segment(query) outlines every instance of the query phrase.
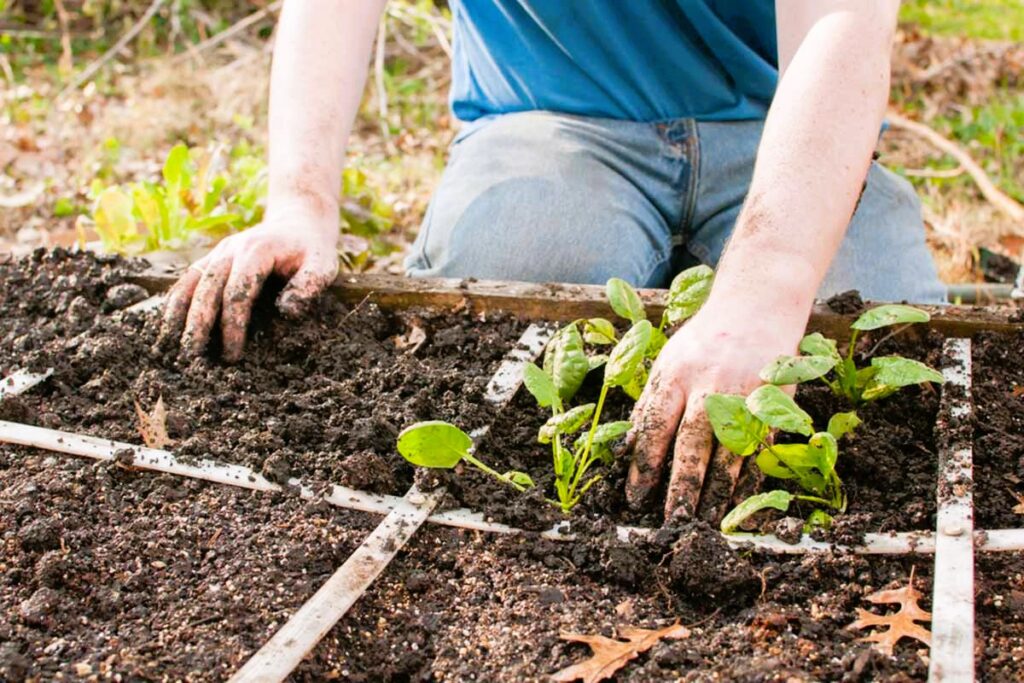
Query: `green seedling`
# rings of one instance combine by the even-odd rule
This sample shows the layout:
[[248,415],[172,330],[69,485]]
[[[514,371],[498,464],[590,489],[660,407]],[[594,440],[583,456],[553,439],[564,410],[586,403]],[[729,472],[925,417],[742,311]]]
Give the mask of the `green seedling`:
[[[557,331],[546,346],[541,367],[531,362],[524,365],[523,382],[540,407],[551,411],[551,416],[539,429],[538,442],[551,445],[556,499],[551,501],[567,514],[577,505],[586,491],[601,479],[601,474],[591,472],[597,464],[611,464],[614,458],[612,447],[631,428],[628,421],[600,422],[609,391],[617,387],[636,400],[646,383],[650,366],[667,340],[665,327],[680,323],[697,311],[709,295],[713,272],[704,265],[682,272],[673,280],[665,310],[658,328],[647,320],[645,308],[637,292],[625,281],[613,277],[606,285],[610,305],[616,313],[632,323],[620,339],[612,322],[602,318],[576,320]],[[412,465],[448,469],[465,462],[521,491],[535,485],[527,473],[512,471],[500,474],[474,457],[472,439],[459,428],[445,422],[431,421],[418,423],[405,429],[399,436],[398,451]],[[589,372],[603,371],[603,379],[597,402],[569,407]],[[607,353],[587,354],[587,345],[613,348]]]
[[772,385],[792,385],[821,378],[837,395],[846,397],[853,406],[892,395],[902,387],[929,382],[942,384],[943,378],[940,372],[920,362],[898,356],[872,357],[868,366],[860,368],[856,367],[854,357],[858,337],[863,332],[893,326],[927,322],[931,319],[927,312],[903,304],[890,304],[874,308],[861,315],[851,326],[852,333],[846,355],[839,354],[836,341],[815,333],[805,336],[799,345],[800,356],[781,356],[763,369],[760,375],[762,380]]
[[[678,324],[695,313],[705,301],[710,290],[713,271],[704,265],[680,273],[673,281],[659,327],[654,327],[647,319],[646,310],[637,292],[624,280],[613,278],[607,282],[606,291],[610,306],[616,314],[630,321],[631,327],[621,338],[617,337],[614,325],[605,318],[577,320],[558,331],[545,350],[543,368],[529,363],[524,370],[524,383],[541,407],[551,409],[552,416],[541,428],[537,438],[541,443],[551,444],[556,493],[560,507],[567,513],[577,504],[585,492],[601,478],[601,474],[587,475],[596,463],[610,464],[614,458],[611,445],[631,428],[628,421],[599,423],[609,390],[618,387],[635,400],[641,393],[649,375],[650,366],[667,341],[665,326]],[[588,373],[603,368],[603,381],[597,402],[566,409],[566,403],[574,397]],[[585,344],[613,347],[608,354],[587,355]],[[579,432],[570,445],[566,442]]]
[[462,430],[455,426],[443,421],[427,421],[414,424],[403,430],[398,437],[397,446],[399,453],[411,464],[422,467],[441,469],[452,469],[460,463],[465,462],[521,492],[535,485],[528,474],[518,471],[509,471],[503,474],[496,471],[477,459],[473,453],[474,445],[472,438]]
[[[735,532],[748,517],[768,507],[786,511],[793,500],[800,500],[841,512],[846,509],[846,496],[835,468],[839,453],[838,441],[858,426],[861,420],[852,412],[833,415],[825,431],[815,431],[811,417],[797,405],[793,399],[777,386],[763,385],[747,396],[712,394],[705,399],[705,408],[716,437],[721,444],[737,455],[744,457],[756,454],[755,461],[760,470],[770,477],[795,481],[804,492],[799,493],[777,490],[751,496],[726,515],[721,524],[722,530],[727,533]],[[807,437],[805,442],[774,444],[769,441],[772,429]],[[827,525],[831,518],[823,509],[807,521],[818,526]]]
[[[241,143],[225,153],[220,146],[211,152],[178,144],[169,153],[162,170],[161,181],[107,186],[98,178],[93,181],[90,194],[94,202],[91,215],[79,217],[79,228],[84,242],[85,227],[94,229],[108,252],[136,254],[160,250],[175,250],[208,243],[259,224],[264,219],[268,175],[262,151]],[[349,267],[358,268],[367,264],[371,258],[394,250],[382,235],[392,226],[392,209],[370,185],[366,174],[354,166],[343,171],[340,193],[339,224],[344,238],[339,243],[339,258]]]

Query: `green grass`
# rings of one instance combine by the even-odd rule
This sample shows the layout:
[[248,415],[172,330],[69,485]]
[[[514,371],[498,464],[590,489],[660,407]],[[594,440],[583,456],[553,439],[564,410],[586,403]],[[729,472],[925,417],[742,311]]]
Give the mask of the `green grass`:
[[[1024,138],[1019,131],[1024,130],[1024,92],[1004,89],[997,91],[985,105],[961,109],[957,114],[934,117],[928,122],[935,130],[966,148],[996,184],[1005,192],[1019,201],[1024,202]],[[913,182],[920,185],[931,184],[969,185],[973,182],[965,174],[955,178],[914,178]],[[930,163],[929,167],[940,169],[956,168],[956,164],[950,157]],[[914,110],[916,103],[903,103],[902,109]]]
[[916,24],[927,34],[997,40],[1024,41],[1024,0],[904,0],[901,9],[901,20]]

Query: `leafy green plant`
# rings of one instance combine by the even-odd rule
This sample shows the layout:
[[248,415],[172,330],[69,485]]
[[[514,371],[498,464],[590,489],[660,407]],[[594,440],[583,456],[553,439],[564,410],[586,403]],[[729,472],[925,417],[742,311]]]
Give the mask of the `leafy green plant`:
[[[798,347],[803,355],[779,357],[760,372],[761,379],[768,383],[746,397],[716,394],[706,397],[705,406],[718,441],[738,456],[749,456],[757,451],[756,464],[768,477],[795,481],[804,493],[775,490],[751,496],[726,515],[721,524],[723,532],[734,532],[751,515],[768,508],[786,511],[793,500],[801,500],[841,512],[846,509],[846,496],[835,468],[839,453],[838,441],[859,426],[861,421],[856,412],[841,412],[832,416],[825,431],[815,431],[810,417],[780,386],[821,379],[838,395],[846,397],[853,405],[886,397],[906,386],[928,382],[943,383],[942,374],[920,362],[898,356],[872,357],[868,366],[857,368],[854,357],[858,337],[862,332],[929,321],[927,312],[905,305],[892,304],[876,307],[864,313],[851,326],[852,332],[846,356],[839,354],[836,341],[815,333],[805,336]],[[806,442],[771,444],[768,439],[772,429],[808,437]],[[807,526],[828,526],[832,518],[826,510],[818,508],[809,516]]]
[[863,332],[892,326],[927,322],[931,318],[927,312],[910,306],[899,304],[889,304],[876,307],[862,314],[851,326],[852,333],[846,356],[839,354],[836,341],[817,333],[806,335],[798,346],[802,356],[781,356],[763,369],[760,374],[761,380],[774,385],[792,385],[821,378],[837,395],[846,397],[854,406],[891,395],[903,387],[928,382],[943,383],[943,378],[941,373],[920,362],[898,356],[872,357],[868,366],[859,368],[855,365],[854,356],[859,335]]
[[[833,414],[825,431],[815,431],[811,416],[801,409],[794,400],[779,387],[769,384],[760,387],[746,397],[736,395],[712,394],[705,399],[705,407],[716,437],[720,443],[737,455],[746,457],[757,453],[755,461],[759,469],[770,477],[795,481],[804,492],[797,494],[782,490],[771,491],[751,496],[726,515],[721,524],[722,531],[733,532],[750,516],[766,508],[786,510],[793,500],[801,500],[842,512],[846,507],[846,496],[835,468],[839,453],[838,441],[861,423],[854,412]],[[769,440],[772,429],[807,437],[805,442],[774,444]],[[830,521],[829,513],[819,509],[815,517],[816,524],[825,525]]]
[[101,183],[95,183],[93,189],[95,200],[91,222],[106,250],[121,253],[138,253],[163,249],[179,249],[189,245],[192,236],[201,233],[213,233],[216,229],[230,226],[240,220],[240,215],[226,211],[223,199],[229,184],[229,176],[212,173],[213,154],[197,167],[187,146],[179,144],[170,151],[162,169],[162,183],[141,182],[125,186],[102,187]]
[[[613,324],[604,317],[573,321],[556,332],[546,346],[542,366],[527,362],[523,371],[523,383],[540,407],[551,411],[551,417],[539,428],[538,441],[552,446],[556,499],[551,501],[567,514],[603,475],[590,472],[599,463],[610,464],[614,457],[611,446],[631,428],[628,421],[600,422],[609,390],[619,387],[635,399],[642,390],[652,363],[666,342],[665,327],[681,322],[695,313],[707,298],[713,274],[710,268],[700,266],[680,273],[673,281],[665,310],[658,328],[648,321],[643,303],[636,291],[625,281],[613,277],[607,284],[606,292],[613,311],[632,322],[630,327],[619,339]],[[472,457],[472,439],[461,430],[447,423],[434,421],[415,424],[403,431],[399,438],[398,451],[413,465],[448,469],[464,461],[521,491],[535,485],[527,474],[515,470],[501,474]],[[589,373],[602,368],[603,378],[597,402],[570,407],[568,403],[574,398]],[[608,354],[587,354],[586,344],[612,347]]]
[[[635,400],[641,393],[648,377],[650,365],[667,342],[664,327],[681,322],[695,313],[707,298],[713,276],[710,268],[699,266],[682,272],[672,282],[664,313],[658,327],[654,327],[647,319],[645,308],[637,292],[624,280],[613,278],[606,284],[606,294],[614,313],[632,322],[629,330],[618,339],[613,323],[603,318],[577,320],[559,330],[549,343],[545,352],[543,368],[529,363],[524,369],[524,383],[541,408],[550,408],[552,415],[537,435],[540,443],[551,444],[556,493],[563,512],[569,512],[592,485],[601,479],[601,474],[587,475],[597,462],[610,464],[613,458],[611,445],[628,431],[630,425],[628,421],[600,422],[607,395],[611,389],[618,387]],[[603,367],[603,379],[597,403],[590,403],[566,409],[566,403],[573,398],[589,372]],[[587,356],[584,343],[599,346],[613,346],[610,353]],[[563,442],[579,432],[570,446]]]
[[400,433],[397,442],[399,453],[411,464],[427,468],[452,469],[461,462],[465,462],[488,474],[520,491],[535,485],[527,473],[512,471],[501,474],[486,465],[475,457],[473,439],[462,430],[455,426],[443,421],[424,421],[409,426]]

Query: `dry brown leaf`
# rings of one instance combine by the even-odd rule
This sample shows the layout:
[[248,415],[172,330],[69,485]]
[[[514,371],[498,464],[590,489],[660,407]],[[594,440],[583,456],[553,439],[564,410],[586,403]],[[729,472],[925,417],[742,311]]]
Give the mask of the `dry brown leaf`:
[[408,332],[395,338],[395,345],[400,350],[405,350],[410,353],[415,353],[422,345],[426,340],[427,336],[425,331],[418,321],[414,320]]
[[876,631],[860,640],[873,642],[878,650],[891,656],[897,642],[904,637],[914,638],[930,646],[932,633],[915,621],[931,621],[931,614],[920,607],[917,602],[923,595],[913,587],[913,571],[912,569],[909,584],[903,588],[879,591],[865,598],[875,604],[900,604],[900,610],[894,614],[876,615],[864,609],[858,609],[858,619],[849,626],[850,629],[862,629],[875,626],[889,626],[886,631]]
[[664,638],[673,639],[684,639],[690,635],[690,630],[677,622],[665,628],[652,630],[630,627],[619,628],[619,639],[596,635],[563,633],[559,636],[564,640],[586,643],[591,647],[593,654],[589,659],[561,670],[553,675],[552,681],[565,682],[581,680],[585,683],[596,683],[609,678],[631,660],[636,658],[639,654],[648,650]]
[[161,395],[153,408],[147,415],[137,400],[134,404],[139,424],[139,431],[145,444],[150,448],[161,449],[173,443],[167,432],[166,422],[167,418],[167,412]]
[[1012,509],[1013,513],[1024,515],[1024,495],[1018,494],[1015,492],[1011,492],[1012,494],[1018,502]]

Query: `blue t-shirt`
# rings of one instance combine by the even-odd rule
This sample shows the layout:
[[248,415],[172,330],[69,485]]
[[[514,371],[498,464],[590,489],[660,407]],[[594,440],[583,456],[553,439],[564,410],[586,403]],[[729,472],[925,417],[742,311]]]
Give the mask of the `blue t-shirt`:
[[451,0],[454,20],[454,46],[451,103],[456,117],[467,122],[488,115],[527,110],[547,110],[597,117],[645,121],[690,117],[705,120],[736,120],[764,118],[778,78],[774,0]]

